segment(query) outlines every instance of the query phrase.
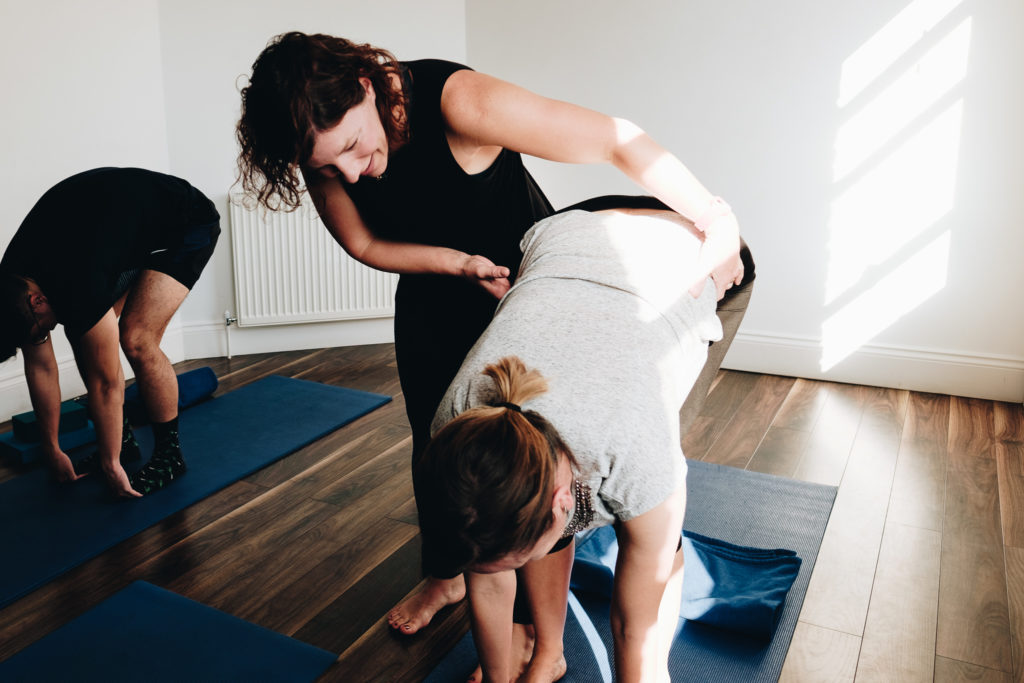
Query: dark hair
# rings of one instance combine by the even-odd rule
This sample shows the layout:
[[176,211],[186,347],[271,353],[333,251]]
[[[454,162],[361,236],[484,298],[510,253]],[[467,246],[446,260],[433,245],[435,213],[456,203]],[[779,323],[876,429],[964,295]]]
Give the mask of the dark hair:
[[31,332],[32,322],[26,318],[23,308],[23,302],[27,296],[28,288],[27,282],[20,277],[8,272],[0,272],[0,362],[5,361],[15,355],[17,348],[23,344]]
[[528,370],[519,358],[507,357],[485,368],[484,373],[493,379],[496,389],[494,404],[470,409],[447,424],[433,437],[415,467],[420,528],[423,538],[446,557],[452,568],[464,569],[472,564],[489,562],[533,546],[553,523],[552,502],[559,459],[567,456],[574,467],[577,461],[552,425],[539,413],[498,404],[520,404],[548,390],[546,381],[537,370]]
[[236,135],[240,148],[238,162],[241,187],[269,209],[298,207],[301,201],[301,178],[297,167],[306,161],[312,152],[315,133],[335,126],[348,110],[363,101],[366,93],[358,78],[369,78],[376,94],[375,104],[389,144],[395,147],[406,139],[403,90],[394,86],[389,75],[398,70],[398,61],[386,50],[327,35],[290,32],[274,37],[254,62],[248,85],[241,90],[242,104]]

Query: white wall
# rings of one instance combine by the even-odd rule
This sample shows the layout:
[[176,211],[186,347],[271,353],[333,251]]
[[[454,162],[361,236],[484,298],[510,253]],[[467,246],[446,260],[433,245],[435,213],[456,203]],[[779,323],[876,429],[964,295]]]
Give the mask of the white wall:
[[[4,111],[0,137],[5,163],[0,170],[0,250],[4,248],[31,207],[45,190],[68,175],[99,165],[140,166],[185,177],[215,201],[222,215],[223,236],[213,259],[165,336],[164,348],[173,361],[226,354],[225,310],[235,309],[226,198],[235,178],[236,147],[233,130],[239,114],[239,88],[254,59],[272,36],[290,30],[332,33],[386,47],[403,60],[431,56],[465,61],[465,14],[462,0],[421,3],[412,0],[384,3],[326,0],[307,0],[285,3],[274,0],[200,2],[196,0],[45,0],[39,3],[0,1],[0,21],[6,37],[0,46],[0,82],[3,86]],[[232,329],[231,350],[234,354],[387,341],[392,339],[391,319],[288,327]],[[30,409],[20,358],[0,364],[0,417]],[[55,337],[65,398],[85,392],[62,334]]]
[[[160,22],[171,166],[174,173],[190,180],[215,202],[222,215],[222,240],[200,283],[186,301],[181,310],[186,351],[191,358],[224,355],[227,351],[224,311],[235,309],[227,196],[236,178],[237,148],[233,131],[239,115],[241,89],[255,59],[272,36],[291,30],[328,33],[384,47],[403,60],[430,56],[465,61],[465,12],[462,0],[423,3],[412,0],[379,4],[353,0],[311,0],[283,3],[278,0],[165,0],[160,3]],[[232,354],[392,341],[392,319],[340,323],[230,329],[230,345]]]
[[[759,263],[756,295],[727,365],[735,368],[1019,401],[1024,397],[1024,317],[1016,297],[1024,282],[1017,260],[1024,251],[1024,233],[1014,223],[1024,204],[1016,185],[1024,174],[1023,48],[1017,39],[1024,27],[1024,4],[1016,0],[873,0],[862,2],[791,0],[647,0],[637,3],[597,0],[491,2],[476,0],[382,3],[345,1],[131,0],[4,2],[0,6],[6,40],[0,46],[0,78],[6,104],[0,138],[6,162],[0,172],[0,243],[3,248],[39,194],[62,177],[96,165],[136,165],[183,175],[209,195],[226,216],[226,196],[235,178],[235,128],[241,79],[270,36],[291,29],[329,32],[385,46],[403,59],[433,56],[458,60],[544,93],[632,119],[641,124],[735,207]],[[229,230],[180,316],[182,326],[168,335],[172,359],[224,354],[223,311],[234,308]],[[389,340],[390,321],[232,330],[233,353]],[[872,153],[838,179],[834,169],[838,136],[908,85],[901,77],[907,71],[921,74],[901,108],[915,113],[877,147],[869,140],[842,148]],[[608,168],[564,167],[538,162],[532,168],[556,205],[604,192],[637,192]],[[964,75],[959,77],[955,42],[933,99],[926,79],[937,70],[917,63],[955,38],[969,20]],[[27,407],[19,359],[0,364],[0,416]],[[851,98],[842,93],[844,69],[876,46],[882,68]],[[57,339],[67,395],[81,392],[66,343]],[[869,315],[845,332],[834,333],[829,320],[858,309],[862,300]],[[918,151],[912,144],[950,119],[950,111],[962,117]],[[945,8],[926,34],[920,8]],[[902,159],[910,165],[873,186],[871,182]],[[841,198],[860,191],[851,219]],[[882,115],[882,122],[900,121],[898,107]]]
[[[1018,224],[1024,205],[1019,183],[1024,174],[1024,42],[1024,3],[1014,0],[872,0],[863,2],[792,0],[646,0],[638,3],[598,0],[494,2],[467,0],[467,54],[472,66],[549,95],[634,120],[677,155],[715,192],[732,203],[759,266],[753,303],[725,365],[748,370],[1017,401],[1024,399],[1024,318],[1018,296],[1024,288],[1024,232]],[[569,167],[540,162],[531,166],[556,207],[601,192],[639,192],[612,169]]]
[[[4,250],[20,223],[42,193],[64,177],[97,166],[137,166],[167,171],[168,151],[157,6],[156,0],[108,0],[83,3],[72,0],[52,0],[37,3],[5,1],[0,4],[0,21],[5,37],[0,43],[0,84],[4,96],[0,143],[4,162],[0,167],[0,251]],[[0,420],[29,406],[20,356],[0,364]],[[53,336],[65,398],[85,391],[63,334],[59,333]],[[176,361],[183,358],[180,334],[172,332],[164,348]]]

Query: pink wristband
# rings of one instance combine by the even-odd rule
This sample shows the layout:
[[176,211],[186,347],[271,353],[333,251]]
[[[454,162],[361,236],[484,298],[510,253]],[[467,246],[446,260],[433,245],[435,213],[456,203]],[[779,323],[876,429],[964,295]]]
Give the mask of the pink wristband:
[[695,227],[702,232],[705,232],[708,227],[719,217],[726,216],[732,213],[731,207],[720,197],[715,196],[708,207],[694,222]]

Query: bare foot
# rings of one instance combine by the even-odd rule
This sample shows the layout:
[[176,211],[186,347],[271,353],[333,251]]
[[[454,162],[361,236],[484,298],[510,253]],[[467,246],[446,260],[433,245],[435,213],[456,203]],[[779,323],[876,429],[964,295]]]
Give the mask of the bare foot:
[[567,670],[567,664],[563,655],[558,652],[557,657],[547,658],[532,658],[527,669],[520,677],[517,683],[552,683],[561,679],[565,674]]
[[[563,677],[566,671],[566,662],[559,651],[557,659],[540,658],[534,661],[535,641],[535,631],[532,625],[517,624],[513,624],[511,655],[513,671],[510,682],[525,683],[551,683]],[[479,683],[483,680],[482,669],[478,666],[468,680],[468,683]]]
[[394,629],[406,634],[413,634],[428,624],[436,613],[445,606],[459,602],[464,598],[466,589],[463,575],[450,579],[427,578],[425,585],[419,592],[405,600],[390,611],[388,615],[388,624]]

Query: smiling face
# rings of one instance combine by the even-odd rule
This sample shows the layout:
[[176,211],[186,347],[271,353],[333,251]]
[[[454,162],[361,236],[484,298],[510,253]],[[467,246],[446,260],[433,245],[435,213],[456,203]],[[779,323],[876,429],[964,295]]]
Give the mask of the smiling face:
[[312,153],[304,166],[322,176],[331,178],[341,176],[350,184],[358,181],[362,176],[379,177],[386,171],[388,156],[388,144],[386,134],[375,105],[375,94],[369,79],[360,78],[366,94],[361,103],[348,110],[339,123],[331,128],[315,133]]

